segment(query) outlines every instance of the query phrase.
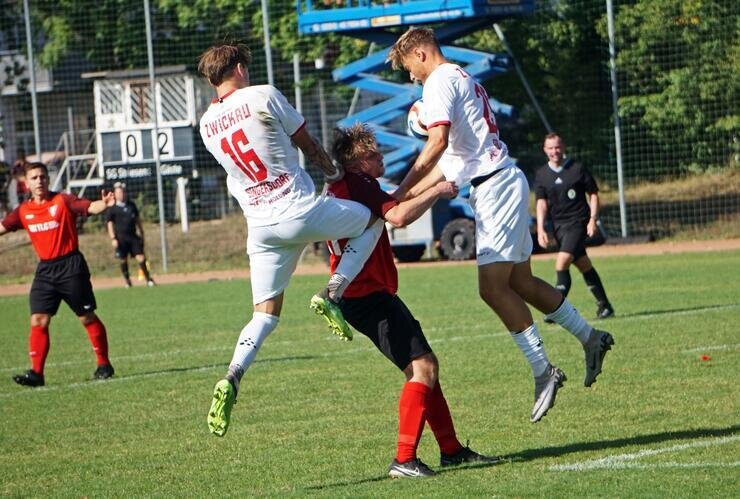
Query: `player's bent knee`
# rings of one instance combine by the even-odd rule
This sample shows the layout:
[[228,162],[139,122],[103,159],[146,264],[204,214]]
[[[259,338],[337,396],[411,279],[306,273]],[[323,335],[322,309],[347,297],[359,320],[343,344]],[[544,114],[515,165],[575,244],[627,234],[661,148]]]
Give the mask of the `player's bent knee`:
[[88,312],[83,315],[79,316],[78,317],[83,326],[86,326],[94,322],[98,319],[96,313],[92,311]]
[[411,361],[411,365],[413,370],[413,375],[429,386],[434,386],[438,378],[438,372],[439,368],[436,356],[432,353],[428,353]]
[[50,322],[51,317],[49,314],[35,313],[30,317],[31,326],[36,327],[48,327]]

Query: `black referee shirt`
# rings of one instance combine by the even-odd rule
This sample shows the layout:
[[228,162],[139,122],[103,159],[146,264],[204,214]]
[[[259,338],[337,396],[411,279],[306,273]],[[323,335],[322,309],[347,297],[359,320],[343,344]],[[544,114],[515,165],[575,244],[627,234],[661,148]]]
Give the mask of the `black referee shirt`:
[[569,159],[564,162],[561,172],[556,173],[547,163],[537,171],[535,182],[535,193],[536,199],[546,199],[548,206],[548,213],[555,225],[563,225],[587,222],[590,217],[590,210],[586,195],[598,192],[598,188],[594,179],[589,170],[578,162]]
[[139,213],[136,205],[132,202],[127,200],[122,206],[117,203],[106,211],[106,222],[113,222],[114,228],[114,232],[117,238],[136,237],[136,221],[139,217]]

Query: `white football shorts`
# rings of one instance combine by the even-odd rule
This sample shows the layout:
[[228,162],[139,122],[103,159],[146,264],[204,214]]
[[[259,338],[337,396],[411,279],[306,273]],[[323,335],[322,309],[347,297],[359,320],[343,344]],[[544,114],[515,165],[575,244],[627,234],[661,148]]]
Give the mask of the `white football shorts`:
[[528,211],[529,191],[527,179],[521,170],[514,165],[504,169],[477,187],[471,190],[470,203],[475,213],[477,260],[479,266],[497,262],[507,262],[520,263],[529,259],[533,247],[529,227],[530,216]]
[[252,294],[253,304],[257,304],[281,294],[287,287],[303,250],[306,244],[321,241],[358,237],[367,227],[371,214],[368,208],[358,202],[330,197],[320,196],[313,207],[306,213],[296,218],[270,225],[248,228],[247,251],[249,257]]

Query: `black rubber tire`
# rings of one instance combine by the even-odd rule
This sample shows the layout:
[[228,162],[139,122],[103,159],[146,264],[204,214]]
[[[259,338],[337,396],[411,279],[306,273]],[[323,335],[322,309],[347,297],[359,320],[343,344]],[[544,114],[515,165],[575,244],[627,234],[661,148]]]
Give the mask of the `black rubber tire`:
[[474,221],[464,218],[458,218],[451,221],[445,225],[440,236],[440,248],[444,257],[450,260],[465,260],[473,258],[476,252],[475,243],[475,226]]
[[424,254],[426,250],[426,245],[412,245],[408,246],[393,246],[392,250],[395,257],[399,262],[416,262],[420,260]]

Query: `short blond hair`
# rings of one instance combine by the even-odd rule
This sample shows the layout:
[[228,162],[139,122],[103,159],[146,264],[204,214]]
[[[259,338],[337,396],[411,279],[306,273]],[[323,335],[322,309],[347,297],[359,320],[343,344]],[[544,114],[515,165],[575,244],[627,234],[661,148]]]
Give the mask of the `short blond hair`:
[[198,70],[214,87],[221,85],[225,79],[232,75],[238,64],[242,64],[246,68],[251,62],[251,52],[247,46],[241,43],[219,43],[209,48],[199,57]]
[[334,160],[344,167],[366,154],[377,150],[377,141],[374,132],[368,125],[360,123],[356,123],[348,128],[334,128],[334,138],[331,150]]
[[388,57],[394,69],[402,69],[402,59],[416,48],[422,46],[433,46],[439,50],[439,45],[437,41],[433,30],[429,28],[421,28],[411,27],[399,38],[390,50]]

